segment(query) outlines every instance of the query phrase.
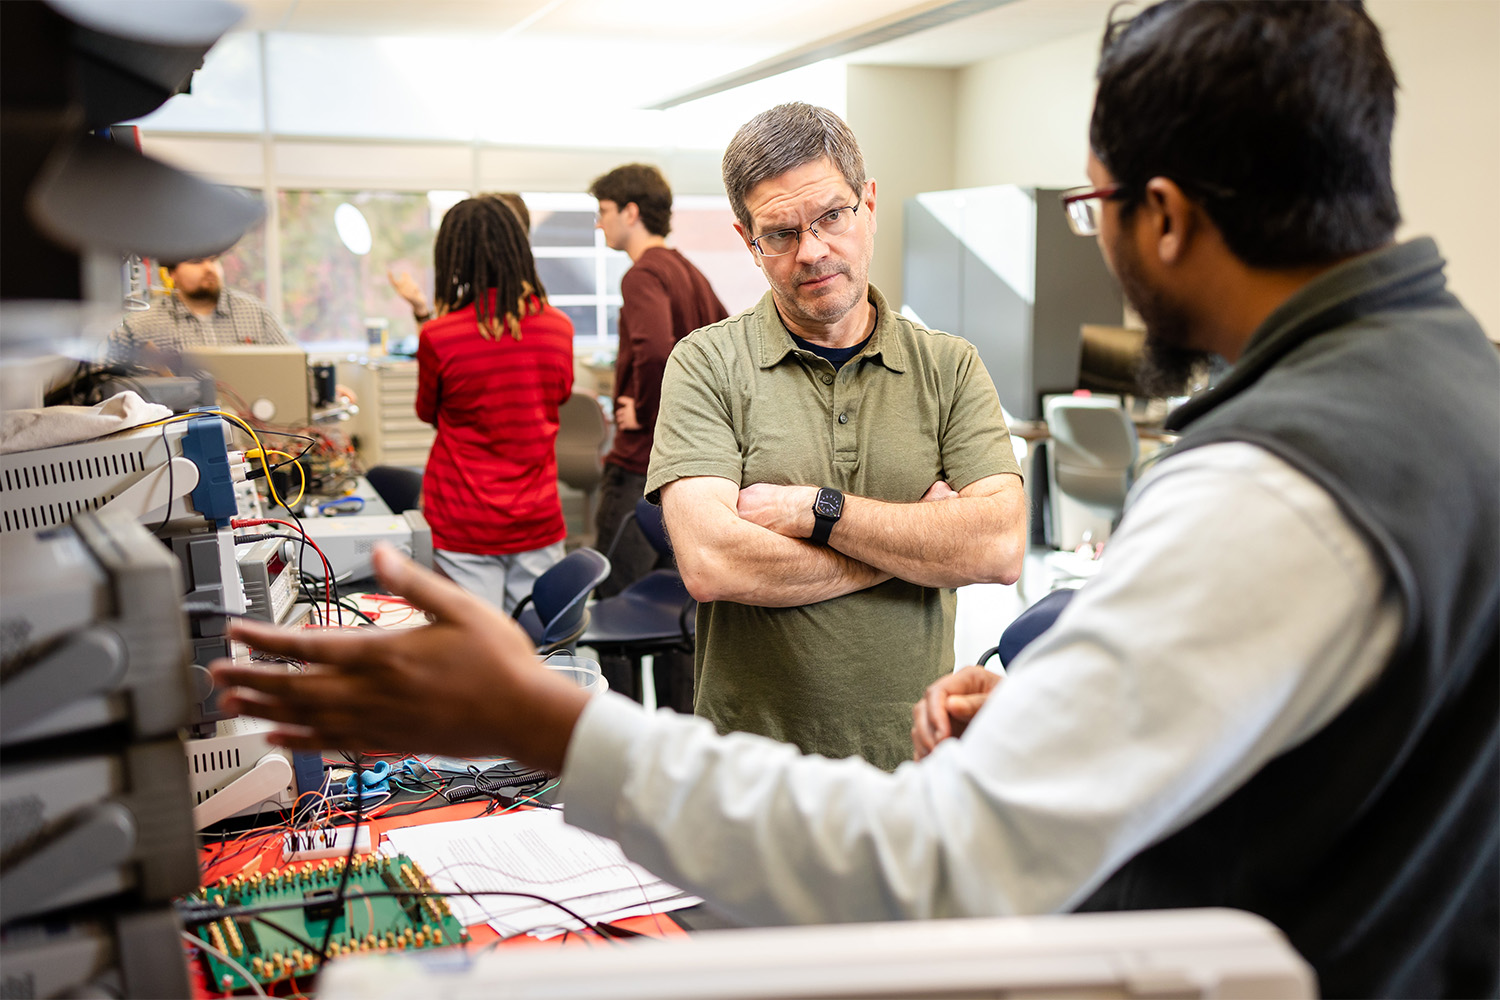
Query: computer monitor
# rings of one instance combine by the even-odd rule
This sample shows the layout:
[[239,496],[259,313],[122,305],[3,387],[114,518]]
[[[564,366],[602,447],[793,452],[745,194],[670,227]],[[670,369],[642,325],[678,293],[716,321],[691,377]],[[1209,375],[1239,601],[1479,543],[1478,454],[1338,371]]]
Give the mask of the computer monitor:
[[299,427],[309,424],[311,391],[306,352],[298,346],[242,345],[193,346],[183,352],[185,370],[199,370],[209,373],[215,380],[220,404],[235,412],[244,412],[260,423]]

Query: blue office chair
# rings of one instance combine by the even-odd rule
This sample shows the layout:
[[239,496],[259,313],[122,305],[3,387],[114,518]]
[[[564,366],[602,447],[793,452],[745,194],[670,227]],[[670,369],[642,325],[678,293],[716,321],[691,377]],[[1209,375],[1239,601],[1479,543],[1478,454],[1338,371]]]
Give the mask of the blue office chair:
[[665,529],[663,516],[660,508],[642,497],[636,504],[634,516],[637,525],[652,547],[660,555],[671,555],[670,541]]
[[982,666],[990,659],[998,655],[1001,667],[1007,667],[1030,642],[1049,629],[1076,593],[1076,589],[1061,589],[1049,593],[1019,615],[1003,632],[998,644],[986,650],[977,661]]
[[[690,596],[677,569],[660,569],[652,571],[614,596],[597,601],[591,609],[591,620],[579,642],[601,654],[601,664],[611,655],[626,658],[630,672],[629,678],[610,677],[611,687],[639,700],[640,678],[643,657],[671,653],[690,653],[694,648],[697,602]],[[670,554],[670,546],[658,507],[642,498],[631,515],[657,553]],[[659,702],[690,711],[691,691],[673,692]],[[656,673],[658,696],[668,693],[664,683],[669,680],[661,670]]]
[[591,619],[586,603],[594,588],[609,575],[609,559],[593,549],[581,548],[569,554],[538,577],[531,594],[516,605],[512,615],[532,639],[540,652],[547,653],[570,647],[583,633]]

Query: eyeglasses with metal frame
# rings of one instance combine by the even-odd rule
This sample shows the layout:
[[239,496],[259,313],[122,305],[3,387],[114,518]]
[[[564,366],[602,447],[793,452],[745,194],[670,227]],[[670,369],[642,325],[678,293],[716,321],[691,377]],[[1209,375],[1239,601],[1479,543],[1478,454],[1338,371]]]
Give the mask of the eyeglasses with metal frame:
[[1081,236],[1094,236],[1098,234],[1103,202],[1107,200],[1116,200],[1123,197],[1125,188],[1121,185],[1111,185],[1095,188],[1086,185],[1061,191],[1059,197],[1072,233]]
[[800,245],[801,234],[810,233],[821,241],[826,242],[827,238],[839,236],[847,232],[852,227],[859,205],[858,201],[852,205],[830,210],[804,229],[784,229],[764,234],[752,240],[751,244],[762,257],[774,257],[794,252]]

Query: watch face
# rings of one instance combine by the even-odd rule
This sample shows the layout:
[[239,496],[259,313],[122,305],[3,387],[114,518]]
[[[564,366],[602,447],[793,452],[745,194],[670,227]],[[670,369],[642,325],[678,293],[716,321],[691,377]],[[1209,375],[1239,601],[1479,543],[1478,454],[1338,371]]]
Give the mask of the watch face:
[[814,513],[825,517],[836,518],[841,514],[843,499],[842,494],[835,491],[825,489],[818,492],[814,505]]

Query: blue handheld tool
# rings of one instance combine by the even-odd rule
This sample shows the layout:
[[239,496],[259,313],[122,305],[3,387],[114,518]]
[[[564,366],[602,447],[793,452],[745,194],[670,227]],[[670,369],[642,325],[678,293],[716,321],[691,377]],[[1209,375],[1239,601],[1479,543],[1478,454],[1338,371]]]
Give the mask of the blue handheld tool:
[[350,796],[358,795],[363,800],[383,795],[389,793],[389,783],[391,767],[388,761],[381,760],[371,768],[351,776],[346,780],[345,787]]

